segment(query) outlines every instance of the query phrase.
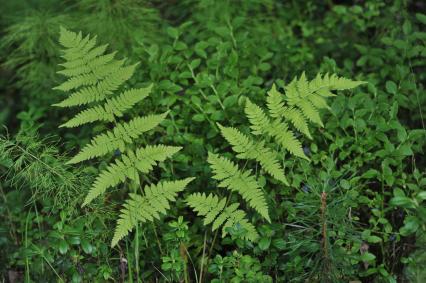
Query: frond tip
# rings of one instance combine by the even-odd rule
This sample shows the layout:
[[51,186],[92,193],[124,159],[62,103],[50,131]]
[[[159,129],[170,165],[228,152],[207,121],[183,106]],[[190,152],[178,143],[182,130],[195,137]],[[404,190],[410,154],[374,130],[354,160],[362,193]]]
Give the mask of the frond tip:
[[231,191],[236,192],[247,202],[249,206],[256,210],[260,215],[270,222],[267,203],[264,195],[259,184],[257,182],[255,178],[250,171],[240,171],[237,165],[225,158],[209,152],[208,161],[214,173],[213,179],[220,180],[219,187],[224,187]]
[[254,242],[258,240],[259,236],[255,228],[246,218],[246,213],[242,210],[238,209],[239,204],[237,203],[230,204],[229,206],[225,207],[226,199],[220,199],[216,196],[212,194],[206,196],[204,193],[194,193],[187,197],[186,203],[196,211],[199,216],[204,216],[204,226],[213,223],[212,228],[213,232],[222,226],[222,237],[227,236],[227,228],[231,228],[238,225],[246,231],[244,238],[250,241]]
[[187,178],[185,179],[171,182],[167,181],[155,185],[145,186],[144,191],[144,196],[136,194],[130,194],[130,198],[126,202],[120,213],[120,217],[117,222],[117,226],[110,246],[113,247],[135,227],[138,222],[144,223],[150,221],[154,221],[155,219],[159,219],[161,214],[165,214],[170,207],[170,202],[175,201],[177,194],[185,189],[185,187],[195,178]]

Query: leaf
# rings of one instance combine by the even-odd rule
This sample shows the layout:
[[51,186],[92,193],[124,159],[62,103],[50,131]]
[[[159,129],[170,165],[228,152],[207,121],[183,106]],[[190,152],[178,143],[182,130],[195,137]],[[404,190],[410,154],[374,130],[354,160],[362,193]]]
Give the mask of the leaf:
[[416,13],[415,15],[418,21],[422,22],[421,23],[426,25],[426,15],[421,13]]
[[369,236],[367,239],[368,242],[371,243],[378,243],[382,241],[382,239],[380,237],[376,236]]
[[259,241],[258,245],[261,250],[265,251],[269,249],[271,242],[271,238],[263,237],[259,240]]
[[81,242],[81,246],[83,250],[86,254],[91,254],[93,250],[93,247],[88,240],[84,239],[82,239]]
[[426,200],[426,191],[421,191],[423,192],[418,193],[416,197],[421,200]]
[[68,243],[64,240],[61,240],[59,243],[59,252],[62,254],[66,254],[69,248],[69,247]]
[[172,27],[168,27],[166,30],[167,33],[170,37],[175,39],[179,37],[179,30],[176,28]]
[[397,90],[397,85],[392,81],[387,81],[385,85],[387,92],[392,94],[396,94]]
[[201,122],[205,120],[205,116],[202,114],[197,114],[193,116],[192,119],[192,120],[197,122]]
[[370,262],[374,260],[375,260],[376,256],[374,254],[367,252],[365,252],[365,253],[361,255],[360,259],[364,262]]
[[415,206],[413,202],[410,198],[401,196],[395,196],[390,200],[389,204],[393,206],[398,206],[406,208],[415,208]]
[[417,217],[413,216],[408,216],[404,221],[404,226],[400,228],[400,232],[402,236],[407,236],[416,232],[420,226],[419,220]]

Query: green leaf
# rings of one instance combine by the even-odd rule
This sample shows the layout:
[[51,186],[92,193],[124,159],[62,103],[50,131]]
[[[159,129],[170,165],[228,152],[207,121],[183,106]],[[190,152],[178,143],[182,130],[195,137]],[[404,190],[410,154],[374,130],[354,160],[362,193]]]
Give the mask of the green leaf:
[[264,251],[268,249],[269,249],[271,242],[271,238],[262,237],[259,242],[258,245],[260,249]]
[[192,61],[191,61],[190,65],[193,70],[197,68],[200,64],[201,63],[201,59],[196,59]]
[[422,22],[421,23],[426,25],[426,15],[421,13],[416,13],[416,15],[415,15],[418,21]]
[[387,81],[385,85],[387,92],[392,94],[396,94],[397,90],[397,85],[392,81]]
[[380,237],[376,236],[369,236],[367,239],[368,242],[371,243],[378,243],[382,241],[382,239]]
[[423,192],[418,193],[416,197],[421,200],[426,200],[426,191],[421,191]]
[[370,262],[374,260],[375,260],[376,256],[374,254],[367,252],[365,252],[365,253],[361,255],[360,259],[365,262]]
[[66,254],[69,248],[69,247],[68,243],[64,240],[61,240],[59,243],[59,252],[62,254]]
[[81,242],[81,246],[83,250],[86,254],[91,254],[93,250],[93,246],[90,243],[90,242],[85,239],[82,239]]
[[393,197],[390,201],[389,204],[393,206],[398,206],[406,208],[415,208],[414,204],[410,198],[401,196],[395,196],[397,197]]
[[404,226],[400,228],[400,232],[402,236],[407,236],[416,232],[420,226],[419,220],[417,217],[413,216],[408,216],[404,221]]
[[179,37],[179,30],[176,28],[172,27],[168,27],[166,30],[167,34],[171,37],[175,39]]
[[407,35],[412,31],[412,27],[410,22],[409,20],[405,20],[405,21],[402,27],[403,31],[404,34]]
[[201,122],[205,120],[205,118],[203,114],[197,114],[193,116],[192,119],[192,120],[197,122]]

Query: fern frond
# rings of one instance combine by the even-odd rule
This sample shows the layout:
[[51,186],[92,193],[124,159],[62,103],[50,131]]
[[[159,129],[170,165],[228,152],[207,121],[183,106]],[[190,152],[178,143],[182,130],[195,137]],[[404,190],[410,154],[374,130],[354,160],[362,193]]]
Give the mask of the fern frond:
[[251,124],[250,128],[252,129],[252,133],[255,135],[260,135],[270,130],[270,123],[271,123],[269,119],[262,109],[257,105],[253,103],[248,99],[247,99],[246,103],[245,112]]
[[115,97],[109,100],[102,106],[99,105],[82,111],[73,118],[67,122],[59,127],[66,127],[70,128],[97,121],[106,121],[111,122],[115,120],[115,117],[122,117],[125,111],[133,107],[134,105],[148,96],[151,90],[152,86],[145,88],[128,90],[124,92],[117,97]]
[[256,143],[248,136],[242,133],[235,128],[231,127],[224,127],[219,124],[218,126],[220,130],[223,137],[231,144],[233,151],[237,153],[236,157],[242,159],[252,159],[257,161],[268,174],[287,185],[288,183],[284,175],[284,171],[276,157],[277,153],[266,147],[265,147],[263,142]]
[[[283,123],[279,117],[271,121],[260,107],[253,103],[249,100],[247,100],[245,111],[248,118],[251,124],[252,134],[257,135],[264,134],[262,135],[273,137],[283,148],[287,150],[292,154],[296,156],[308,159],[303,152],[302,146],[299,140],[298,141],[293,132],[289,129],[287,123],[283,121]],[[278,105],[274,101],[274,107]],[[274,113],[279,113],[275,111]]]
[[[62,57],[67,61],[61,64],[64,69],[58,72],[67,77],[66,81],[54,89],[64,91],[74,91],[69,97],[54,106],[63,107],[70,107],[90,104],[89,108],[84,109],[60,127],[75,127],[97,121],[112,122],[115,127],[96,136],[75,156],[67,163],[72,164],[117,151],[122,152],[121,157],[117,158],[98,174],[81,206],[87,205],[97,197],[105,193],[107,189],[129,180],[137,186],[140,182],[140,174],[149,173],[155,165],[174,155],[181,147],[161,145],[150,145],[133,150],[136,146],[136,139],[162,122],[168,113],[133,118],[128,122],[117,122],[118,118],[140,101],[147,97],[151,90],[152,86],[144,88],[121,91],[119,95],[113,94],[128,81],[133,74],[138,64],[125,65],[125,59],[119,60],[115,59],[116,52],[105,54],[108,45],[103,45],[96,47],[96,37],[84,36],[80,33],[75,33],[61,28],[60,44],[65,47]],[[146,186],[143,196],[132,194],[122,210],[112,242],[112,246],[116,245],[118,241],[129,233],[138,221],[144,222],[158,219],[169,207],[169,202],[175,200],[177,193],[183,189],[193,178],[173,182],[164,182],[156,185]]]
[[187,203],[198,213],[198,215],[204,216],[204,226],[211,224],[221,212],[224,208],[226,204],[226,198],[220,199],[214,194],[210,194],[207,196],[203,193],[195,193],[190,195],[187,199]]
[[67,48],[72,48],[78,46],[82,39],[82,34],[81,32],[77,33],[70,31],[61,26],[60,28],[60,32],[59,43],[63,46]]
[[141,117],[137,117],[126,123],[117,124],[114,129],[98,135],[93,138],[90,143],[85,146],[80,152],[67,163],[72,164],[78,163],[82,161],[102,156],[117,149],[124,152],[126,143],[130,143],[144,133],[152,129],[162,122],[169,112],[164,112],[166,113],[145,116]]
[[303,100],[299,101],[297,106],[301,111],[306,118],[312,122],[317,124],[322,127],[324,126],[323,124],[317,108],[308,100]]
[[[323,89],[325,89],[329,91],[334,90],[345,90],[355,88],[361,85],[367,83],[363,81],[354,81],[343,77],[339,77],[335,74],[329,75],[328,73],[323,76],[319,74],[309,83],[309,87],[312,92],[317,92]],[[326,93],[322,96],[335,96],[335,94],[331,93]]]
[[273,84],[271,89],[267,94],[267,105],[269,112],[270,116],[274,118],[279,118],[283,116],[284,112],[283,113],[285,103],[283,95],[278,91],[275,85],[276,84]]
[[[66,107],[79,106],[87,104],[94,102],[98,102],[104,100],[122,85],[126,81],[132,76],[138,63],[132,65],[120,68],[115,72],[109,75],[104,79],[93,86],[84,87],[70,95],[68,98],[59,103],[52,105],[59,107]],[[77,86],[72,86],[73,89]],[[67,88],[71,88],[68,85]]]
[[185,178],[187,179],[169,182],[163,182],[156,185],[145,186],[144,191],[144,196],[136,194],[130,194],[130,198],[126,202],[120,213],[120,217],[117,222],[117,226],[110,246],[113,247],[135,227],[138,222],[143,223],[160,218],[160,214],[165,214],[170,207],[170,202],[176,200],[177,194],[185,189],[185,187],[195,178]]
[[239,204],[237,203],[231,204],[225,209],[226,199],[220,199],[216,196],[212,194],[207,196],[203,193],[194,193],[187,197],[187,204],[196,211],[198,216],[204,216],[204,226],[213,223],[212,230],[214,231],[222,226],[222,237],[226,237],[227,233],[226,228],[239,225],[248,232],[243,236],[248,240],[254,242],[259,238],[259,236],[255,228],[246,218],[246,213],[243,211],[238,209]]
[[308,123],[307,120],[300,110],[295,107],[284,107],[282,116],[289,120],[292,125],[300,132],[305,135],[310,139],[312,139],[312,137],[309,131]]
[[311,139],[312,138],[309,132],[307,121],[301,112],[295,107],[289,107],[285,106],[284,95],[279,92],[274,84],[271,89],[268,93],[267,100],[267,104],[270,116],[274,118],[284,119],[285,120],[289,120],[293,125],[296,129]]
[[208,161],[212,169],[214,174],[213,178],[220,181],[219,187],[224,187],[231,191],[234,191],[241,195],[250,207],[254,209],[270,223],[270,220],[267,203],[264,195],[259,184],[257,182],[255,178],[250,171],[240,171],[237,166],[231,161],[225,158],[209,152]]
[[286,95],[286,99],[289,106],[295,107],[299,108],[302,113],[308,120],[323,127],[323,125],[318,110],[321,109],[329,109],[329,106],[324,98],[336,95],[331,92],[334,90],[342,90],[354,88],[366,82],[360,81],[354,81],[335,75],[330,76],[327,74],[323,76],[319,73],[314,80],[313,78],[309,83],[304,72],[299,79],[295,78],[292,82],[285,87]]
[[281,146],[292,154],[299,157],[309,160],[306,156],[303,151],[301,142],[295,137],[293,131],[289,130],[288,126],[285,122],[281,122],[276,120],[271,128],[271,130],[268,134],[274,138]]
[[121,160],[117,159],[114,163],[109,165],[106,169],[101,172],[95,180],[84,201],[83,206],[85,206],[98,196],[104,193],[108,188],[113,187],[123,182],[127,179],[130,179],[139,184],[139,172],[143,173],[147,173],[154,168],[152,167],[158,162],[164,161],[165,159],[170,157],[181,149],[181,147],[177,147],[161,145],[157,145],[155,146],[149,146],[136,150],[136,154],[132,151],[128,151],[127,155],[123,153]]

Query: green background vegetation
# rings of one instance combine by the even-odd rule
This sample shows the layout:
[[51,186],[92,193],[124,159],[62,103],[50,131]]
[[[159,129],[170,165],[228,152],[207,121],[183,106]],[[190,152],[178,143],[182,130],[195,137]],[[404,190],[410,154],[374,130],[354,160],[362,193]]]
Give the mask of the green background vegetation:
[[[104,0],[29,1],[3,0],[0,7],[0,122],[2,126],[0,142],[0,278],[6,282],[390,282],[426,282],[426,191],[425,160],[426,4],[422,1],[392,1],[376,0],[354,1],[262,1],[184,0],[180,1]],[[138,88],[153,83],[152,93],[130,111],[133,116],[170,111],[165,121],[145,137],[150,144],[162,143],[182,147],[172,160],[161,162],[149,177],[155,180],[197,177],[179,196],[166,215],[159,220],[139,225],[138,233],[132,233],[112,249],[110,243],[124,195],[119,188],[87,207],[80,207],[100,167],[107,165],[105,161],[86,163],[82,166],[65,164],[91,137],[105,130],[105,125],[87,126],[71,129],[57,128],[75,114],[74,110],[51,107],[67,96],[52,88],[63,82],[63,77],[55,72],[61,70],[61,48],[58,41],[60,26],[98,36],[98,43],[109,43],[109,50],[140,64],[127,85]],[[220,193],[207,160],[208,152],[218,152],[233,156],[229,143],[221,136],[217,123],[245,130],[249,129],[244,110],[245,97],[264,107],[267,92],[273,84],[282,87],[303,73],[311,80],[318,73],[331,73],[367,83],[352,90],[340,92],[329,101],[331,110],[321,112],[324,128],[311,128],[312,139],[302,139],[304,152],[312,161],[302,161],[293,157],[284,160],[289,186],[280,185],[262,171],[255,170],[257,181],[262,185],[269,208],[270,224],[251,212],[249,218],[259,232],[259,240],[254,243],[244,240],[244,232],[234,226],[225,238],[217,237],[185,203],[185,197],[196,192]]]

